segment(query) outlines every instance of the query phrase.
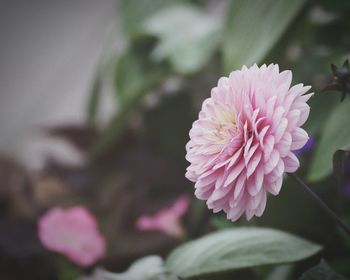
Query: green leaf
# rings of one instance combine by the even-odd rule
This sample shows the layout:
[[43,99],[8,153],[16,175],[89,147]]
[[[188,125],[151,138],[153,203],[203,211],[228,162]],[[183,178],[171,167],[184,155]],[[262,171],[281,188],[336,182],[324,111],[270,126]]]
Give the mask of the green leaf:
[[217,48],[222,35],[223,20],[216,15],[208,14],[196,6],[187,4],[180,4],[170,6],[158,12],[145,22],[144,27],[145,33],[155,36],[159,38],[159,42],[151,55],[157,62],[165,59],[169,60],[174,70],[182,74],[189,74],[197,71],[207,63],[213,53]]
[[322,179],[328,175],[332,172],[332,158],[336,150],[348,145],[350,142],[350,127],[349,122],[350,102],[346,100],[334,109],[330,116],[326,122],[323,127],[322,134],[316,150],[312,160],[308,176],[309,181],[314,181]]
[[127,106],[131,103],[133,103],[135,99],[139,99],[148,93],[149,89],[165,77],[167,70],[162,64],[152,62],[149,58],[149,53],[152,46],[149,42],[142,42],[142,43],[129,49],[123,54],[119,58],[116,64],[114,85],[120,108]]
[[119,16],[120,16],[124,32],[126,34],[130,36],[134,36],[140,33],[140,29],[145,19],[146,19],[154,13],[169,5],[178,2],[182,2],[179,0],[141,0],[143,1],[135,0],[120,0],[120,12]]
[[169,270],[182,277],[190,277],[213,274],[217,274],[234,270],[262,265],[288,263],[298,261],[313,255],[321,250],[321,246],[284,232],[276,230],[264,228],[253,228],[240,228],[220,231],[183,245],[174,250],[167,259],[165,265]]
[[261,62],[281,36],[302,7],[305,2],[304,0],[293,0],[295,1],[286,0],[231,0],[229,10],[228,20],[226,26],[226,31],[223,44],[223,62],[227,73],[234,69],[239,68],[244,64],[249,65]]
[[303,273],[299,280],[349,280],[343,276],[338,274],[323,260],[321,260],[320,264]]

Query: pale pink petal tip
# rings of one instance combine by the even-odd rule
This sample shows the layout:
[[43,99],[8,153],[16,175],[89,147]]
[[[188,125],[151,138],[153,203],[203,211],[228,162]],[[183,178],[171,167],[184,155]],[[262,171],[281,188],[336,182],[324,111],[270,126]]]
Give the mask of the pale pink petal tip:
[[136,222],[136,228],[141,231],[159,231],[176,238],[180,238],[184,236],[185,232],[183,226],[181,222],[181,217],[187,213],[189,206],[190,200],[187,195],[183,195],[176,200],[169,208],[162,209],[156,213],[152,215],[143,215],[138,218]]
[[77,206],[69,209],[55,208],[51,209],[40,218],[38,222],[38,231],[39,237],[42,243],[47,249],[60,253],[64,255],[77,264],[84,267],[89,266],[93,264],[105,255],[106,246],[104,238],[98,229],[97,223],[93,215],[84,207]]
[[255,65],[249,68],[244,66],[241,70],[234,71],[227,77],[220,78],[218,84],[211,92],[211,97],[204,100],[198,119],[194,122],[189,134],[190,140],[186,146],[186,158],[190,164],[185,175],[190,181],[195,182],[195,195],[200,199],[207,201],[208,208],[216,212],[223,211],[227,214],[227,218],[233,221],[238,219],[244,214],[248,220],[255,216],[262,216],[266,205],[267,192],[277,196],[282,187],[283,172],[295,172],[299,166],[299,161],[292,151],[303,147],[308,139],[308,133],[299,126],[304,124],[308,117],[310,108],[306,102],[313,94],[307,93],[311,88],[302,84],[292,86],[292,71],[279,72],[279,65],[271,64],[259,67]]

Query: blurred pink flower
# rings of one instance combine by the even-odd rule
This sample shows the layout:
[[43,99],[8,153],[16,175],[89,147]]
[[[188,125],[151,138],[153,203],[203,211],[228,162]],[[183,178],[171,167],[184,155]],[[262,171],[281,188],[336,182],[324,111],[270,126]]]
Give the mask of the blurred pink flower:
[[189,203],[189,196],[183,195],[176,200],[170,208],[163,209],[153,215],[144,215],[140,216],[136,222],[136,226],[138,230],[145,231],[160,231],[168,235],[176,238],[180,238],[184,236],[184,230],[180,220],[183,215],[188,211]]
[[99,259],[105,255],[105,241],[99,230],[95,219],[92,215],[86,208],[78,206],[64,210],[60,208],[54,208],[50,210],[39,219],[38,226],[39,237],[44,246],[49,249],[67,256],[70,260],[83,267],[92,265]]
[[292,151],[303,147],[308,140],[308,135],[301,127],[308,118],[310,108],[306,103],[313,93],[304,95],[311,87],[300,84],[291,87],[292,75],[291,71],[279,72],[279,65],[259,66],[255,65],[249,68],[245,66],[240,70],[234,71],[227,77],[220,78],[217,86],[211,90],[211,97],[204,101],[199,115],[199,119],[194,122],[190,134],[190,140],[186,147],[187,152],[186,159],[191,163],[187,170],[186,177],[195,183],[195,194],[199,199],[206,200],[209,208],[216,212],[223,210],[227,215],[228,220],[236,221],[244,212],[248,220],[254,216],[261,216],[265,208],[267,192],[277,195],[280,191],[284,172],[295,172],[299,166],[299,161]]

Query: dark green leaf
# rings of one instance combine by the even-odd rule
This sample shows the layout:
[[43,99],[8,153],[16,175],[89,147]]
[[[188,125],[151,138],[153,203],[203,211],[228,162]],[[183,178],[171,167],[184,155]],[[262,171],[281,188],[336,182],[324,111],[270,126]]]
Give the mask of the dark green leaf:
[[229,73],[233,69],[239,68],[244,64],[249,65],[260,62],[265,57],[287,28],[292,20],[300,10],[305,1],[301,0],[292,1],[288,0],[231,0],[230,5],[223,46],[223,62],[225,67],[225,71]]
[[276,230],[264,228],[236,228],[238,229],[225,230],[214,233],[183,245],[174,250],[167,259],[165,264],[167,268],[182,277],[191,277],[210,274],[217,274],[234,270],[262,265],[275,264],[294,262],[312,256],[321,250],[321,246],[284,232]]
[[303,273],[299,280],[349,280],[343,276],[338,274],[323,260],[321,260],[320,264]]

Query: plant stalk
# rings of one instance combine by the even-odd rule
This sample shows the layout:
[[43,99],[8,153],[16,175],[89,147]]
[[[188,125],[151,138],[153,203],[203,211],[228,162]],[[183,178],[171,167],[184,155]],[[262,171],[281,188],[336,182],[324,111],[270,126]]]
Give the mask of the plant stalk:
[[350,236],[350,228],[339,218],[335,212],[328,207],[320,198],[317,194],[313,192],[309,186],[300,178],[294,173],[287,173],[289,177],[295,181],[315,202],[321,207],[336,224],[340,227]]

